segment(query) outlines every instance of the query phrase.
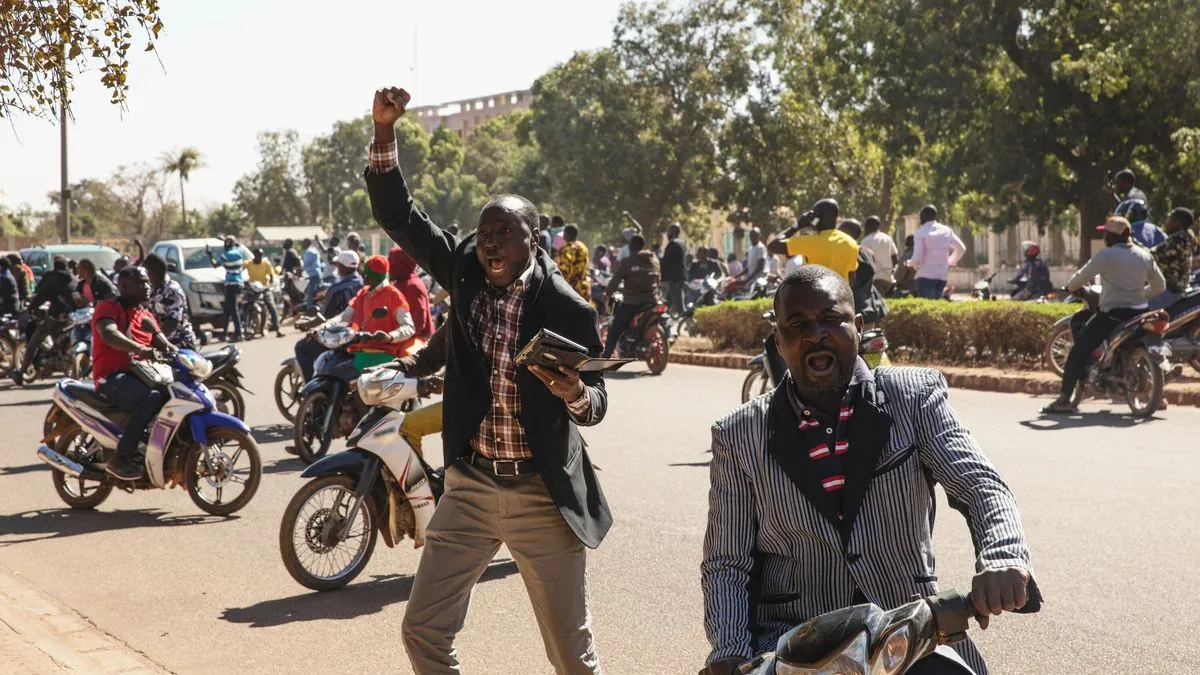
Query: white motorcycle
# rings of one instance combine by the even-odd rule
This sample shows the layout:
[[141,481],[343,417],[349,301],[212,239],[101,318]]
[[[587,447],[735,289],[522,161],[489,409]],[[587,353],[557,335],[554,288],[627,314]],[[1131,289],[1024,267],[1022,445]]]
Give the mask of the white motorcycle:
[[387,365],[366,370],[358,379],[358,396],[371,408],[347,439],[348,450],[319,459],[302,473],[302,478],[313,478],[294,495],[283,515],[279,537],[281,554],[287,571],[299,584],[316,591],[335,590],[351,582],[364,569],[371,556],[380,533],[390,549],[406,536],[412,538],[416,547],[423,545],[425,531],[443,491],[443,471],[432,469],[400,433],[404,403],[425,394],[426,383],[406,376],[397,368]]

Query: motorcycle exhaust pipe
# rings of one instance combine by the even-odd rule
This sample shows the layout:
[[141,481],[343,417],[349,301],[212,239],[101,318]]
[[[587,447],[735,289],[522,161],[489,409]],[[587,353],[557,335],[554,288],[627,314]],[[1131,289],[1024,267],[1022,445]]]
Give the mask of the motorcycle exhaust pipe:
[[86,470],[82,465],[60,454],[43,444],[37,449],[37,455],[39,459],[58,471],[72,477],[80,478]]

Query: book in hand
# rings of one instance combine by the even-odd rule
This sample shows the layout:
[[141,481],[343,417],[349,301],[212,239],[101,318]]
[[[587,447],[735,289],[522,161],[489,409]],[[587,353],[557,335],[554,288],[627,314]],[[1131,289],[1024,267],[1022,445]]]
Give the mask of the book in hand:
[[559,365],[582,372],[603,372],[614,371],[628,363],[632,363],[634,359],[602,359],[589,357],[585,347],[546,329],[541,329],[517,355],[515,359],[516,365],[536,365],[555,370]]

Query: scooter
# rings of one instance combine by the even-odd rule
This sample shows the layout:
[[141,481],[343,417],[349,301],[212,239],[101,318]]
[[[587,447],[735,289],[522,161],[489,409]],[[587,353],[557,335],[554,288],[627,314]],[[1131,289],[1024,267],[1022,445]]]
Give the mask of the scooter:
[[[25,339],[17,345],[14,355],[14,367],[23,362],[27,350],[36,349],[35,355],[23,375],[24,384],[30,384],[40,378],[56,373],[70,374],[72,369],[71,332],[71,315],[62,317],[67,321],[55,336],[47,335],[38,346],[27,343],[36,329],[33,317],[27,314],[18,321],[19,330]],[[50,320],[45,309],[38,309],[39,321]]]
[[244,334],[250,338],[265,336],[267,315],[265,304],[265,296],[269,289],[262,283],[254,281],[244,286],[241,294],[238,309],[243,327]]
[[[618,353],[621,358],[644,359],[651,374],[658,375],[664,371],[669,361],[669,352],[671,340],[669,327],[666,321],[667,305],[660,301],[644,309],[636,314],[618,342],[614,356]],[[606,342],[612,316],[609,315],[605,324],[601,326],[601,340]],[[622,301],[622,295],[619,291],[613,294],[613,302],[614,306]]]
[[774,651],[762,654],[735,671],[742,675],[844,674],[849,675],[902,675],[922,659],[937,651],[956,663],[961,673],[974,673],[948,646],[966,639],[970,619],[976,617],[970,596],[950,589],[935,596],[918,599],[887,612],[874,604],[863,604],[832,611],[809,620],[780,637]]
[[720,278],[716,274],[709,277],[685,282],[685,292],[684,310],[679,316],[674,318],[674,326],[670,331],[672,343],[681,335],[696,336],[698,332],[695,313],[698,308],[708,306],[714,306],[719,304]]
[[994,297],[991,286],[992,281],[998,272],[993,271],[990,275],[974,284],[972,292],[972,298],[986,301],[994,299]]
[[242,392],[253,394],[243,383],[244,377],[238,368],[240,360],[240,351],[236,345],[229,345],[219,350],[200,354],[212,363],[212,372],[203,380],[216,402],[217,410],[244,420],[246,412],[246,405]]
[[279,543],[284,565],[295,581],[312,590],[325,591],[343,587],[359,575],[371,558],[379,533],[390,549],[407,535],[417,548],[424,543],[425,532],[444,489],[444,472],[431,468],[400,434],[404,408],[424,394],[425,383],[405,376],[397,367],[385,366],[367,369],[357,380],[358,395],[370,409],[347,438],[348,450],[316,461],[301,474],[311,480],[299,489],[285,510],[280,526]]
[[68,372],[70,377],[74,379],[81,379],[90,375],[91,369],[92,335],[92,329],[91,325],[94,309],[90,307],[74,310],[70,315],[70,341],[71,367]]
[[[249,428],[240,420],[215,410],[215,402],[202,381],[212,364],[192,350],[180,350],[168,366],[162,363],[148,364],[154,372],[147,384],[166,391],[169,398],[144,437],[145,464],[143,476],[135,481],[120,481],[105,473],[103,465],[115,451],[130,414],[114,408],[89,384],[70,379],[60,380],[52,396],[57,412],[49,435],[55,447],[43,443],[37,450],[37,458],[51,466],[54,490],[67,505],[75,509],[93,509],[105,500],[115,487],[128,491],[169,488],[184,484],[195,506],[212,515],[229,515],[243,508],[253,498],[261,479],[261,458]],[[226,499],[228,489],[238,489],[232,499]]]

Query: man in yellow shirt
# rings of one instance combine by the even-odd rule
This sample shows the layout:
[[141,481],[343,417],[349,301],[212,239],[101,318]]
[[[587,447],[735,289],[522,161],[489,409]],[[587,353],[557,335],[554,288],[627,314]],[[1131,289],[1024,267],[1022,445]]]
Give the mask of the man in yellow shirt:
[[[853,284],[854,273],[858,266],[858,244],[854,238],[838,230],[839,206],[834,199],[822,199],[813,205],[812,209],[799,217],[797,224],[783,233],[768,245],[768,253],[790,257],[801,255],[806,263],[817,264],[830,268]],[[801,228],[811,227],[815,219],[817,232],[808,234],[798,234]]]
[[272,288],[276,278],[276,274],[273,266],[269,260],[265,259],[262,248],[256,248],[253,252],[253,260],[244,266],[251,282],[258,282],[267,288],[263,300],[272,323],[272,329],[278,337],[282,337],[277,309],[275,305]]

